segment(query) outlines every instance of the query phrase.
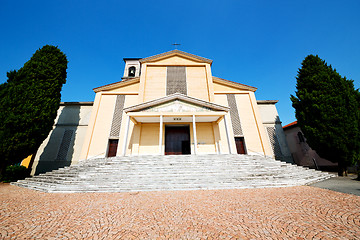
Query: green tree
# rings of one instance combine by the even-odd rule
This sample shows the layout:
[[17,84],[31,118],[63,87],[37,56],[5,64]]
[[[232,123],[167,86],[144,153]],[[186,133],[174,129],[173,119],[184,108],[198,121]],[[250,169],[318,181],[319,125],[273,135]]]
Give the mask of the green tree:
[[317,56],[309,55],[304,60],[297,76],[297,86],[296,96],[291,95],[292,104],[295,109],[296,116],[299,125],[307,139],[307,143],[322,157],[334,162],[338,163],[338,173],[341,177],[349,164],[354,164],[359,160],[360,143],[359,139],[360,135],[359,130],[360,123],[359,118],[359,91],[354,89],[353,81],[340,76],[340,74],[323,60]]
[[23,67],[18,70],[11,71],[7,73],[8,81],[0,85],[0,173],[2,173],[7,165],[18,163],[27,156],[35,153],[40,145],[52,129],[60,102],[62,86],[66,81],[67,58],[56,46],[47,45],[36,51],[29,61],[25,63]]

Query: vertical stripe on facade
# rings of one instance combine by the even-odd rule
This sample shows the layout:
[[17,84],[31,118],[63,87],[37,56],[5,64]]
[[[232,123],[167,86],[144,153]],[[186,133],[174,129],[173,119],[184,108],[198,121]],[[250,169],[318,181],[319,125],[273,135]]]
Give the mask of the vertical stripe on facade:
[[278,139],[276,135],[275,127],[266,127],[267,132],[269,137],[272,149],[273,149],[274,155],[276,159],[280,159],[282,158],[282,154],[280,146]]
[[110,137],[119,137],[120,130],[122,119],[123,109],[124,107],[125,95],[117,95],[115,107],[113,117],[110,133]]
[[167,67],[167,80],[166,91],[166,95],[169,95],[175,93],[181,93],[185,95],[187,95],[187,91],[186,74],[186,67],[176,66],[169,66],[171,67]]
[[72,138],[74,131],[75,130],[67,129],[64,132],[63,136],[59,149],[58,154],[56,160],[65,161],[67,158],[67,156],[69,148]]
[[236,102],[235,95],[233,94],[226,94],[227,96],[228,105],[230,108],[230,113],[232,126],[234,134],[234,136],[243,136],[243,131],[242,131],[240,119]]

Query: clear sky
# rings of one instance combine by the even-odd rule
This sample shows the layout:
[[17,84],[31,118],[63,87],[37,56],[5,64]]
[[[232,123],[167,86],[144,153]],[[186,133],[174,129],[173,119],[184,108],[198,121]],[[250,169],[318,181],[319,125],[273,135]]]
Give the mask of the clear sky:
[[296,120],[289,96],[295,92],[297,71],[303,59],[309,54],[317,54],[335,68],[341,75],[354,80],[356,88],[360,88],[360,0],[338,0],[285,0],[281,1],[253,0],[216,1],[212,0],[151,1],[89,0],[36,0],[32,1],[0,0],[0,83],[5,82],[7,71],[21,68],[36,50],[47,44],[56,45],[67,55],[69,61],[67,82],[62,91],[62,101],[93,101],[94,95],[93,88],[118,81],[122,78],[124,67],[123,58],[140,57],[147,57],[174,49],[172,43],[182,43],[178,49],[213,60],[212,71],[214,76],[257,87],[256,96],[258,100],[279,100],[277,106],[280,117],[284,125]]

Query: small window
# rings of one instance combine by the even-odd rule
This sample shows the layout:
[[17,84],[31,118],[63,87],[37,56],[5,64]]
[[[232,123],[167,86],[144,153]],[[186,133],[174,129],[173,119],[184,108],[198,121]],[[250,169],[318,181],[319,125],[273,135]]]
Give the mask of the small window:
[[136,70],[137,69],[133,66],[129,68],[129,71],[128,76],[131,77],[135,77]]
[[299,142],[305,142],[304,136],[303,136],[302,132],[298,132],[298,135],[297,133],[299,140]]

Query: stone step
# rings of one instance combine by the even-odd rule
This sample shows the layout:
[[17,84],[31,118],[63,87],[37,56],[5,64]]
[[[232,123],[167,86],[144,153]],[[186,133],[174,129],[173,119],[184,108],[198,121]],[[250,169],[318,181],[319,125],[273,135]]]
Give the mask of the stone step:
[[263,157],[259,156],[237,155],[184,155],[182,156],[135,156],[92,159],[88,161],[81,161],[77,165],[66,167],[13,183],[15,185],[45,192],[109,192],[142,191],[179,190],[210,189],[245,188],[262,187],[277,187],[303,185],[328,178],[332,175]]
[[251,171],[233,170],[235,169],[216,171],[217,170],[207,171],[203,171],[179,170],[173,171],[166,169],[161,171],[142,171],[141,173],[135,172],[103,172],[99,171],[95,172],[82,173],[70,175],[62,174],[53,174],[37,176],[33,177],[32,180],[56,180],[79,179],[87,179],[92,180],[106,178],[149,178],[158,176],[165,177],[175,177],[198,176],[214,176],[219,177],[223,176],[225,177],[248,176],[283,176],[294,177],[298,176],[298,175],[302,177],[307,176],[313,176],[313,172],[306,170],[302,172],[294,172],[287,169],[285,171],[276,169],[272,171],[266,169],[262,169],[255,171]]

